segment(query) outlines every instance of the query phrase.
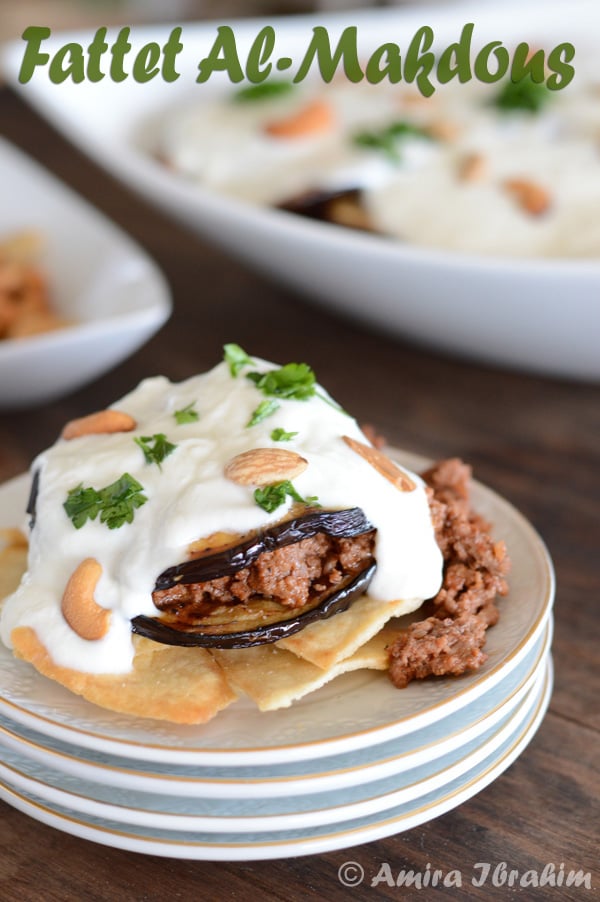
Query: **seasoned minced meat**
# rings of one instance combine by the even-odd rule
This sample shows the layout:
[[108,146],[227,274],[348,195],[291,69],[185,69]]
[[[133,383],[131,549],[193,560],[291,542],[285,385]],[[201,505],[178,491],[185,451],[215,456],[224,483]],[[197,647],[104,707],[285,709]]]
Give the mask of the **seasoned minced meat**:
[[470,615],[461,615],[457,619],[447,618],[442,620],[433,616],[412,626],[409,641],[403,642],[398,640],[391,651],[390,675],[397,688],[403,688],[414,679],[420,679],[432,675],[442,676],[463,674],[466,670],[475,670],[485,661],[486,655],[480,650],[485,640],[486,623],[478,617]]
[[233,574],[206,582],[185,585],[181,584],[153,593],[154,604],[161,610],[177,612],[187,609],[197,617],[209,612],[217,605],[242,604],[264,596],[290,608],[302,607],[312,598],[334,587],[347,575],[362,572],[373,562],[375,531],[364,534],[348,538],[335,538],[321,533],[275,550],[263,553],[249,566]]
[[496,624],[499,615],[495,602],[498,595],[507,595],[508,587],[505,577],[509,569],[509,561],[504,543],[492,541],[489,524],[470,509],[469,492],[471,469],[458,459],[448,459],[437,464],[422,475],[429,487],[429,500],[436,537],[444,558],[443,584],[438,594],[423,609],[431,616],[408,627],[390,647],[390,678],[397,687],[403,688],[413,679],[419,679],[432,675],[457,675],[479,668],[488,657],[483,651],[487,628]]

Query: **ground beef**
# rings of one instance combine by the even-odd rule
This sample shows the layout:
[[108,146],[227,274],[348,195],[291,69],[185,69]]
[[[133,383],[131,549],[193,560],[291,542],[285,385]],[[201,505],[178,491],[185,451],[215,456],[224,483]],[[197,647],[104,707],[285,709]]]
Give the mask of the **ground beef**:
[[442,619],[432,616],[410,627],[410,636],[408,641],[397,641],[391,651],[390,675],[397,688],[404,688],[412,679],[421,679],[431,675],[444,676],[461,674],[468,670],[476,670],[486,659],[486,655],[480,650],[485,640],[486,623],[475,615],[462,615],[456,619],[448,618]]
[[441,461],[422,475],[429,488],[429,501],[436,538],[444,558],[443,584],[438,594],[424,606],[426,618],[409,626],[390,647],[390,678],[397,687],[403,688],[413,679],[420,679],[432,675],[457,675],[479,668],[488,657],[482,650],[485,644],[486,630],[498,621],[497,596],[505,596],[509,590],[506,580],[509,564],[504,543],[493,541],[489,533],[490,525],[471,509],[469,498],[470,468],[458,459]]
[[375,530],[364,534],[348,538],[336,538],[320,533],[300,541],[260,555],[250,566],[230,575],[202,583],[188,584],[177,584],[167,589],[152,593],[156,608],[176,614],[182,619],[187,611],[193,620],[210,613],[218,605],[244,604],[259,598],[267,598],[289,608],[299,608],[315,597],[333,588],[349,575],[357,575],[368,567],[373,561]]

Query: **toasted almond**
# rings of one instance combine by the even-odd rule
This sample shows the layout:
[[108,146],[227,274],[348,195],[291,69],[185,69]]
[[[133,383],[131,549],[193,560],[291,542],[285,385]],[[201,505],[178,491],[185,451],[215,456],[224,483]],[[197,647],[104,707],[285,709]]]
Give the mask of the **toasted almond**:
[[93,434],[106,434],[132,431],[137,425],[135,419],[128,414],[114,409],[106,409],[68,422],[62,432],[62,439],[69,440]]
[[482,180],[486,174],[488,169],[487,160],[482,154],[476,153],[470,153],[463,158],[459,163],[458,176],[462,181],[473,182]]
[[343,440],[352,450],[364,459],[379,473],[397,488],[401,491],[408,492],[415,490],[416,486],[414,482],[402,471],[385,455],[379,450],[375,448],[364,444],[350,437],[343,435]]
[[523,210],[534,216],[540,215],[547,211],[551,202],[551,197],[549,191],[539,184],[524,178],[512,178],[505,181],[504,186],[507,191],[514,196],[516,200]]
[[335,119],[331,106],[322,100],[315,100],[305,106],[298,111],[286,117],[265,124],[265,131],[271,136],[281,138],[297,138],[316,133],[328,131],[333,127]]
[[273,448],[258,448],[241,453],[231,460],[225,467],[225,476],[232,481],[240,485],[246,485],[263,486],[295,478],[307,468],[308,462],[297,453],[283,449]]
[[432,138],[443,141],[454,141],[459,137],[461,130],[459,125],[455,122],[447,120],[438,120],[427,125],[425,130]]
[[412,106],[420,106],[437,104],[437,97],[432,96],[430,97],[426,97],[415,89],[414,91],[403,91],[399,97],[401,105]]
[[71,576],[64,591],[61,604],[61,609],[65,619],[73,631],[82,638],[88,640],[99,640],[108,632],[111,614],[109,610],[97,604],[94,598],[95,589],[102,572],[101,566],[95,558],[87,558],[81,562]]

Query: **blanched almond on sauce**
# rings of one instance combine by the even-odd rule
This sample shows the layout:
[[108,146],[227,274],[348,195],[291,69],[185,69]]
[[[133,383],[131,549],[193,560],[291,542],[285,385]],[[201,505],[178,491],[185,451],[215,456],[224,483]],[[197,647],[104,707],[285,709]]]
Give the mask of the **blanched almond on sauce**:
[[322,100],[315,100],[289,116],[266,124],[265,131],[271,136],[281,138],[296,138],[320,132],[328,131],[333,127],[335,119],[332,108]]
[[82,638],[88,640],[99,640],[108,632],[110,620],[110,611],[97,604],[94,598],[94,593],[102,572],[101,566],[95,558],[86,558],[76,569],[71,576],[64,591],[61,604],[61,609],[65,619],[73,631]]
[[378,472],[398,489],[405,492],[413,491],[416,487],[414,482],[393,463],[389,458],[376,448],[364,444],[348,436],[342,436],[344,442],[356,453],[364,459]]
[[107,434],[132,431],[137,425],[135,419],[128,414],[114,409],[106,409],[68,422],[62,432],[62,439],[69,440],[93,434]]
[[458,176],[462,181],[471,182],[480,181],[487,173],[488,167],[486,158],[482,154],[474,153],[470,153],[463,158],[459,165]]
[[429,124],[425,127],[425,131],[434,139],[442,141],[454,141],[459,137],[461,130],[460,126],[456,123],[448,120],[439,120]]
[[261,448],[250,450],[242,453],[233,458],[225,467],[225,476],[232,481],[240,485],[264,486],[292,479],[301,474],[308,467],[308,462],[295,452],[274,448]]
[[543,186],[530,180],[522,178],[512,178],[505,181],[504,186],[507,191],[513,195],[523,210],[534,216],[541,215],[549,208],[551,201],[550,193]]

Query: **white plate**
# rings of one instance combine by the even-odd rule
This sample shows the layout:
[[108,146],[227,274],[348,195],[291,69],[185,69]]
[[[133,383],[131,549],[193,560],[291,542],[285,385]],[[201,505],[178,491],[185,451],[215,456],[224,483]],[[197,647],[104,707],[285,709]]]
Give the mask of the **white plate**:
[[316,854],[357,845],[402,832],[432,819],[458,806],[491,783],[514,761],[527,745],[540,725],[549,702],[552,686],[552,668],[549,660],[546,682],[541,696],[532,714],[525,723],[492,754],[461,777],[456,778],[412,802],[406,802],[388,810],[344,822],[334,831],[330,825],[279,832],[250,834],[230,833],[212,834],[192,832],[180,833],[148,827],[137,827],[88,815],[84,816],[67,808],[42,800],[33,794],[0,785],[0,798],[37,820],[76,836],[118,848],[161,856],[201,860],[248,860],[271,859]]
[[0,765],[0,783],[35,795],[39,798],[83,814],[127,824],[177,831],[216,832],[253,832],[296,829],[341,822],[371,814],[414,800],[440,788],[465,773],[490,756],[519,729],[539,701],[546,681],[547,654],[536,673],[533,687],[519,705],[497,724],[491,726],[480,736],[432,763],[420,765],[407,772],[341,791],[319,793],[292,799],[283,794],[273,799],[241,800],[185,799],[132,792],[78,780],[5,750]]
[[60,786],[65,787],[72,778],[125,792],[160,794],[178,803],[197,805],[199,799],[208,800],[217,807],[232,802],[239,806],[241,800],[271,799],[334,791],[365,784],[403,773],[451,754],[510,716],[531,689],[548,655],[551,643],[552,622],[527,658],[496,687],[459,712],[411,734],[349,753],[318,759],[264,766],[210,768],[148,763],[121,758],[67,744],[27,729],[0,715],[0,748],[11,750],[22,759],[52,769],[60,775]]
[[39,263],[48,276],[55,309],[74,324],[57,331],[25,339],[0,341],[0,407],[19,407],[50,400],[72,391],[116,365],[140,346],[165,322],[171,311],[170,293],[163,275],[146,253],[123,232],[59,181],[10,144],[0,138],[0,180],[2,200],[0,207],[0,238],[23,229],[33,229],[40,233],[43,244]]
[[[183,49],[176,61],[180,77],[174,84],[157,78],[150,84],[138,84],[130,78],[116,84],[108,77],[95,84],[50,83],[46,69],[37,70],[28,85],[17,83],[23,55],[23,40],[17,40],[6,48],[5,71],[15,89],[73,141],[124,182],[211,241],[216,241],[252,264],[339,311],[367,321],[381,329],[472,357],[545,372],[588,378],[600,378],[600,362],[596,338],[600,328],[600,263],[595,260],[539,260],[490,258],[421,248],[311,221],[275,210],[258,208],[197,188],[151,158],[139,136],[161,112],[183,102],[194,103],[232,86],[218,75],[202,86],[195,83],[198,63],[215,41],[216,23],[185,24],[182,37]],[[563,2],[509,0],[501,4],[468,3],[363,12],[349,11],[336,16],[269,18],[276,31],[277,55],[301,59],[317,22],[328,28],[333,42],[345,26],[358,26],[361,55],[391,38],[405,48],[419,26],[432,25],[440,49],[457,40],[465,23],[476,22],[475,45],[500,39],[508,46],[525,40],[550,49],[567,38],[578,47],[589,45],[600,26],[600,8],[595,0]],[[232,23],[241,60],[246,60],[249,45],[265,22],[242,20]],[[149,40],[163,44],[173,25],[134,28],[131,38],[133,53]],[[54,34],[43,46],[51,52],[70,40],[88,46],[92,32]]]
[[[110,754],[143,760],[183,764],[229,766],[280,763],[344,753],[403,736],[458,711],[495,686],[526,657],[542,633],[554,596],[554,579],[551,561],[539,536],[516,509],[485,486],[473,484],[473,501],[476,509],[495,525],[495,535],[507,542],[512,561],[509,598],[501,603],[502,614],[499,622],[490,632],[485,648],[490,658],[478,672],[455,679],[416,681],[400,692],[382,674],[365,671],[344,675],[289,708],[260,714],[248,700],[239,700],[205,726],[183,727],[154,721],[131,718],[100,709],[38,674],[26,663],[14,660],[7,648],[0,648],[0,712],[10,719],[57,739]],[[0,487],[0,525],[20,523],[27,495],[26,479]],[[390,452],[412,469],[422,468],[427,462],[417,456]]]

